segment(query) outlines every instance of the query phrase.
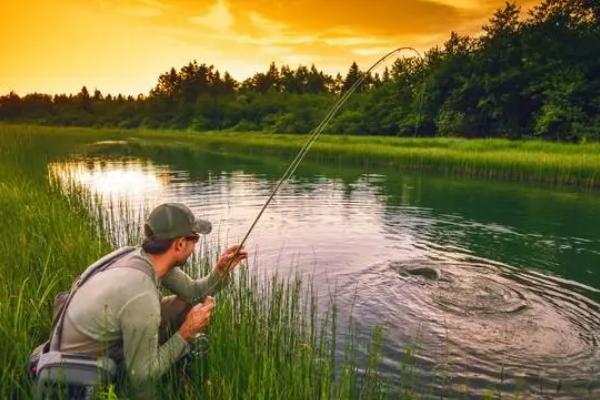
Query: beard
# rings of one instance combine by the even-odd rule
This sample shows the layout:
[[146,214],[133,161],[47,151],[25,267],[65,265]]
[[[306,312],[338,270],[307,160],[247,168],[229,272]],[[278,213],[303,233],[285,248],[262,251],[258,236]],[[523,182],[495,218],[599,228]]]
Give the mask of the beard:
[[182,267],[186,264],[189,259],[190,256],[188,256],[179,260],[176,260],[175,264],[174,262],[174,267]]

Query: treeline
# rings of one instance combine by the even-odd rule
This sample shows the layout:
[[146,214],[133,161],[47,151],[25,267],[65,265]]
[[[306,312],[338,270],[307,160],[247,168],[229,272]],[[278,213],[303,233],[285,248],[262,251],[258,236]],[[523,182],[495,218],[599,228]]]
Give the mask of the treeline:
[[354,62],[345,75],[330,76],[314,66],[293,68],[271,64],[268,70],[240,82],[210,65],[191,62],[178,70],[174,68],[159,76],[157,84],[148,95],[126,96],[104,95],[97,90],[91,93],[84,86],[78,95],[50,95],[35,93],[20,97],[13,93],[0,97],[0,120],[25,121],[49,124],[218,130],[258,131],[305,133],[315,127],[338,96],[364,75],[365,83],[331,122],[327,131],[336,133],[417,136],[505,137],[510,138],[536,137],[566,141],[600,140],[600,3],[596,0],[545,0],[525,15],[513,2],[496,11],[479,37],[461,36],[453,32],[447,42],[428,51],[422,58],[398,58],[390,68],[366,77]]

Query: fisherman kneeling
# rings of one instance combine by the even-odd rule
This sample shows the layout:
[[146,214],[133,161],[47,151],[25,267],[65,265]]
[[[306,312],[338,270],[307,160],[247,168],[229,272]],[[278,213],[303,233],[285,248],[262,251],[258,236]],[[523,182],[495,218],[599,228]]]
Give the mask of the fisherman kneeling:
[[[211,224],[207,221],[197,219],[185,204],[167,203],[159,206],[151,212],[144,227],[145,239],[141,246],[123,250],[99,268],[97,263],[89,267],[75,284],[56,325],[49,346],[59,354],[81,353],[93,357],[108,357],[116,362],[129,378],[136,398],[156,398],[155,380],[162,375],[189,351],[188,343],[208,325],[214,304],[211,296],[219,290],[227,278],[229,271],[247,257],[247,253],[236,246],[231,247],[221,256],[212,272],[202,279],[194,280],[178,267],[185,265],[201,235],[211,232]],[[163,298],[159,290],[162,285],[175,294]]]

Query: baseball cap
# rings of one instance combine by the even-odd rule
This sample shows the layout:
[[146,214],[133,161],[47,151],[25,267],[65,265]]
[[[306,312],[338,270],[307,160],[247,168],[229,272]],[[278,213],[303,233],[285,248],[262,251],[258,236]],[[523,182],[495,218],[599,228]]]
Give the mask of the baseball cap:
[[209,221],[198,219],[186,205],[179,203],[165,203],[158,206],[152,210],[147,219],[146,223],[152,232],[152,238],[160,240],[168,240],[196,234],[207,234],[211,232],[212,226]]

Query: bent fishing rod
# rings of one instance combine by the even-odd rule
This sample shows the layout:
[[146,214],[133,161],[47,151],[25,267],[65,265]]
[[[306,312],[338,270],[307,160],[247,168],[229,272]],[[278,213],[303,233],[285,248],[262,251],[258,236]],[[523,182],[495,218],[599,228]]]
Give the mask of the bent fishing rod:
[[270,193],[265,202],[247,232],[238,246],[237,250],[231,258],[226,269],[227,273],[229,271],[233,262],[237,257],[254,228],[279,189],[294,173],[306,155],[309,150],[319,137],[325,128],[331,120],[350,97],[365,80],[375,68],[392,56],[403,51],[410,51],[416,54],[418,58],[422,59],[421,53],[412,47],[399,47],[389,52],[374,63],[360,76],[346,92],[344,92],[334,105],[329,110],[320,123],[311,132],[306,141]]

